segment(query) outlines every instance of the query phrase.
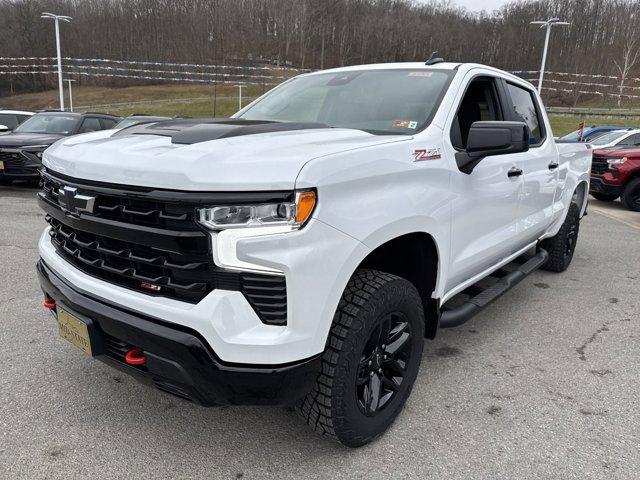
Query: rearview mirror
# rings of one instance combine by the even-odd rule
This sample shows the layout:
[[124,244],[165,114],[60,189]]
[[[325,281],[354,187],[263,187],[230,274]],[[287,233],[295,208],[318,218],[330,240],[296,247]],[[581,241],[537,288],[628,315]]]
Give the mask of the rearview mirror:
[[0,124],[0,133],[8,132],[9,130],[9,128],[5,125]]
[[502,121],[477,121],[472,124],[467,140],[467,146],[465,151],[456,153],[456,160],[459,170],[469,175],[478,163],[486,156],[499,155],[526,152],[529,148],[530,130],[524,122]]

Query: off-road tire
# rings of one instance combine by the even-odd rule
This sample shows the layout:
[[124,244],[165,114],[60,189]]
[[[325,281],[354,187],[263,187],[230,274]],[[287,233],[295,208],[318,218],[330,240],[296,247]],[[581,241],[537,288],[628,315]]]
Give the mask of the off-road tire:
[[611,202],[615,200],[620,196],[616,194],[595,193],[591,193],[592,196],[597,200],[604,202]]
[[[420,365],[424,340],[424,315],[421,299],[414,285],[401,277],[374,270],[358,269],[348,283],[335,314],[322,360],[322,369],[315,385],[302,401],[299,411],[306,421],[316,432],[333,438],[350,448],[367,444],[387,430],[401,411],[410,393]],[[408,325],[411,333],[404,347],[411,350],[405,364],[404,376],[398,390],[374,416],[366,416],[358,399],[356,382],[360,374],[365,350],[376,331],[393,312],[399,313]]]
[[567,269],[572,260],[576,245],[579,231],[580,215],[580,207],[572,202],[564,222],[558,233],[553,237],[543,240],[540,246],[549,253],[549,257],[547,261],[541,268],[550,271],[557,272],[561,272]]
[[635,178],[629,182],[625,188],[621,197],[622,204],[628,209],[636,212],[640,211],[640,178]]

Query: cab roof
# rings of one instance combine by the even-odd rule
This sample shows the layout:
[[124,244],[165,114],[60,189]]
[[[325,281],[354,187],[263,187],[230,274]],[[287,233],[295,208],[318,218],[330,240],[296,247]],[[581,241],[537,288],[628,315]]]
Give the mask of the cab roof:
[[517,82],[523,82],[532,87],[534,86],[528,81],[509,72],[486,65],[474,63],[448,62],[439,62],[434,64],[428,65],[424,62],[398,62],[394,63],[385,63],[356,65],[316,71],[304,74],[303,76],[327,73],[334,73],[354,71],[372,70],[421,69],[432,71],[436,70],[449,71],[459,71],[465,73],[470,70],[475,69],[486,69]]

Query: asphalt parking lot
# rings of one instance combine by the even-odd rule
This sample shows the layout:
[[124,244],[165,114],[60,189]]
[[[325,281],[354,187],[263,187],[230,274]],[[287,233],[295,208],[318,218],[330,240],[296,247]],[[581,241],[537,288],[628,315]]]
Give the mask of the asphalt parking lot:
[[316,436],[292,411],[281,408],[201,408],[149,388],[90,358],[59,338],[54,320],[41,307],[42,296],[35,277],[36,243],[45,221],[34,200],[35,190],[18,186],[0,188],[0,366],[0,478],[278,478],[389,478],[524,479],[639,478],[640,463],[640,214],[592,200],[589,215],[584,219],[573,265],[563,275],[537,271],[472,321],[459,328],[441,332],[434,342],[426,342],[420,374],[406,409],[385,437],[362,449],[350,450]]

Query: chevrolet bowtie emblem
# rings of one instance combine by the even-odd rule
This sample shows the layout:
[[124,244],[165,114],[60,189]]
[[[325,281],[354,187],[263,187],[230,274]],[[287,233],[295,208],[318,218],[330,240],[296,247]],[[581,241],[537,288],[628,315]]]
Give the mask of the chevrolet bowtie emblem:
[[81,212],[93,213],[95,201],[95,197],[78,194],[77,188],[66,186],[58,189],[58,201],[63,210],[75,215]]

